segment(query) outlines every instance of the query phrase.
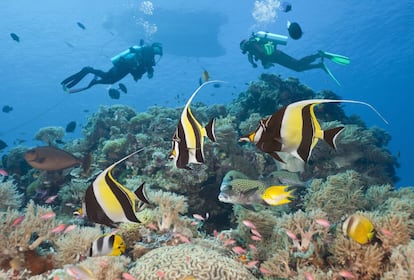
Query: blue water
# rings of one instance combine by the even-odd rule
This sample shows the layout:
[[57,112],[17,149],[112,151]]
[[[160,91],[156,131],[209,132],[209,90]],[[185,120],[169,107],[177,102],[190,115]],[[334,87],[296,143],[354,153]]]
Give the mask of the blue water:
[[[16,139],[26,140],[25,145],[38,145],[32,139],[38,129],[47,126],[65,126],[70,120],[76,120],[80,125],[86,123],[86,118],[102,105],[127,104],[139,111],[144,111],[151,105],[181,106],[183,102],[198,84],[198,79],[204,67],[213,78],[229,81],[229,85],[214,93],[212,88],[197,99],[208,104],[229,102],[240,92],[247,88],[246,83],[257,78],[263,72],[280,74],[284,77],[294,76],[315,90],[330,89],[345,99],[355,99],[372,103],[388,120],[390,125],[385,125],[371,110],[358,105],[346,105],[347,112],[360,115],[369,126],[378,126],[390,133],[392,140],[389,147],[393,155],[397,156],[401,167],[397,170],[400,179],[396,186],[413,186],[412,159],[414,155],[412,125],[414,121],[413,113],[414,73],[411,66],[414,62],[414,1],[338,1],[291,1],[294,10],[286,14],[279,12],[275,21],[264,26],[268,31],[287,35],[286,20],[296,21],[301,24],[304,34],[300,41],[289,40],[288,45],[280,47],[291,56],[300,57],[314,52],[319,49],[351,56],[352,62],[347,66],[329,64],[330,69],[341,82],[342,87],[338,87],[320,70],[298,73],[277,66],[269,70],[253,69],[239,50],[239,42],[250,35],[256,23],[252,16],[254,1],[209,0],[173,1],[166,0],[152,1],[155,10],[150,16],[140,10],[141,1],[107,0],[103,1],[93,0],[44,0],[40,1],[18,0],[1,0],[0,5],[0,59],[1,107],[6,104],[13,107],[13,111],[7,114],[0,111],[0,138],[12,147]],[[62,79],[88,65],[106,70],[111,66],[109,58],[132,45],[137,43],[140,38],[164,42],[164,55],[155,68],[154,78],[149,81],[146,77],[135,83],[129,75],[123,81],[130,91],[118,100],[111,99],[107,93],[108,86],[97,86],[82,93],[70,95],[64,94],[59,84]],[[143,20],[159,28],[155,34],[145,33],[142,24]],[[17,43],[10,38],[11,31],[18,34],[22,42]],[[68,138],[81,137],[80,128]],[[75,22],[82,22],[86,27],[86,31],[79,28]]]

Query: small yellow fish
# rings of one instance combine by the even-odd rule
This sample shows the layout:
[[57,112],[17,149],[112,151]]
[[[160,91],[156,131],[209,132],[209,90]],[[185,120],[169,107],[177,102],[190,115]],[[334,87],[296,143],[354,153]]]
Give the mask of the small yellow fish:
[[292,190],[288,191],[286,191],[287,186],[270,186],[262,193],[261,198],[268,204],[274,206],[282,205],[291,202],[290,198],[294,198],[295,197],[291,195]]
[[343,224],[342,229],[344,234],[360,244],[365,244],[371,241],[375,234],[374,227],[371,221],[366,217],[359,214],[353,214],[346,219]]

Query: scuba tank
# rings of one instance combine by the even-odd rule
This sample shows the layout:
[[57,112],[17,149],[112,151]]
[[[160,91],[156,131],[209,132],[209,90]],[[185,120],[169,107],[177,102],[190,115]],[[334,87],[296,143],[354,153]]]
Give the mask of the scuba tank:
[[287,44],[288,37],[283,35],[276,34],[262,31],[259,31],[254,33],[253,32],[253,36],[260,38],[267,39],[271,41],[276,44],[284,45],[288,45]]
[[137,50],[141,48],[141,46],[136,46],[136,45],[129,48],[111,58],[111,61],[113,65],[114,65],[118,64],[121,58],[127,61],[128,61],[133,58],[137,54],[135,53],[131,53],[130,49],[132,48],[135,50]]

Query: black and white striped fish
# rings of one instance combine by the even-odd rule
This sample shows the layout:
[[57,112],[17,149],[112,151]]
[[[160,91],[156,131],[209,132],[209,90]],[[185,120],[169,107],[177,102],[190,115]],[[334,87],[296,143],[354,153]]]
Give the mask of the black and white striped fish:
[[109,235],[104,235],[93,241],[89,249],[88,255],[89,257],[104,256],[118,256],[122,255],[125,251],[126,250],[126,246],[121,236],[116,234],[107,234]]
[[344,128],[343,126],[336,127],[332,129],[322,130],[314,112],[314,106],[324,103],[353,103],[365,105],[369,107],[383,119],[386,124],[387,122],[377,110],[371,105],[367,103],[359,101],[349,100],[312,99],[296,102],[284,107],[273,114],[273,115],[261,120],[259,125],[255,131],[240,138],[239,141],[245,141],[252,142],[263,152],[268,153],[278,161],[284,162],[276,152],[286,152],[306,163],[309,159],[312,151],[319,139],[325,140],[332,148],[336,149],[336,138]]
[[204,155],[203,151],[204,143],[204,137],[206,136],[215,143],[216,139],[214,132],[215,119],[211,119],[209,123],[203,128],[192,113],[190,107],[191,102],[197,93],[206,85],[212,83],[218,83],[223,81],[213,80],[202,83],[196,90],[195,90],[187,102],[184,108],[172,139],[172,150],[169,158],[174,160],[175,165],[177,168],[192,169],[187,165],[190,163],[200,164],[204,163]]
[[96,223],[106,225],[112,227],[116,227],[116,224],[122,222],[133,222],[138,223],[140,222],[136,216],[136,205],[138,201],[149,203],[144,193],[144,183],[141,184],[135,192],[132,192],[126,188],[113,178],[111,171],[117,165],[138,152],[142,151],[142,149],[127,156],[111,165],[102,172],[86,190],[82,206],[81,214]]

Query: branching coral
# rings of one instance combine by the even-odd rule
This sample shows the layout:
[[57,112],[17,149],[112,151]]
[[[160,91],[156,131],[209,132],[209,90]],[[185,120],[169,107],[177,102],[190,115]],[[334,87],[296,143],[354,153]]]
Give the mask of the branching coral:
[[2,249],[0,253],[0,258],[1,268],[5,270],[12,268],[16,271],[22,271],[26,269],[30,270],[34,274],[39,274],[45,271],[54,268],[50,256],[46,257],[42,257],[38,249],[40,245],[47,241],[52,243],[58,236],[50,230],[56,227],[57,223],[54,219],[41,219],[41,216],[52,211],[50,207],[46,208],[41,206],[35,205],[31,200],[27,205],[23,215],[14,210],[9,210],[1,213],[3,222],[0,225],[0,246]]
[[225,280],[252,280],[256,279],[243,265],[228,257],[222,255],[216,251],[192,244],[182,244],[177,246],[166,246],[152,250],[137,260],[135,265],[129,272],[138,280],[156,280],[162,278],[172,280],[179,280],[192,277],[194,279]]
[[163,231],[167,231],[172,228],[173,232],[179,231],[182,225],[182,221],[180,219],[180,214],[185,214],[187,211],[188,205],[184,196],[179,195],[169,192],[158,191],[153,193],[149,194],[149,199],[154,202],[158,205],[156,210],[158,217],[158,226],[159,230]]
[[22,204],[22,199],[23,195],[19,193],[16,186],[13,182],[12,180],[8,180],[8,181],[0,183],[0,210],[3,211],[9,209],[7,208],[15,209],[19,209]]
[[280,227],[285,229],[286,234],[291,239],[292,243],[289,247],[290,254],[296,259],[297,263],[302,265],[308,263],[316,265],[322,265],[324,256],[326,253],[324,250],[329,238],[329,233],[330,227],[320,221],[326,221],[327,214],[320,210],[315,210],[305,213],[300,210],[292,215],[285,215],[282,220]]

